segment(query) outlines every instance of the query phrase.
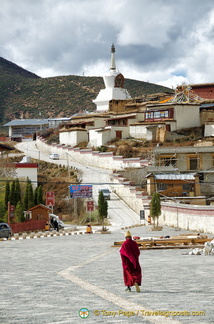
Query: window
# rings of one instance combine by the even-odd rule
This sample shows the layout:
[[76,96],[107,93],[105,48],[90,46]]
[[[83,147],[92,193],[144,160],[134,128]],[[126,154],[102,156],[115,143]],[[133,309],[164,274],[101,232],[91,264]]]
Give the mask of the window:
[[161,113],[158,111],[156,112],[154,112],[154,120],[156,118],[160,118],[161,117]]
[[153,119],[154,117],[153,116],[153,112],[146,112],[146,119]]
[[122,139],[122,131],[116,131],[116,138],[118,139]]
[[195,157],[190,157],[189,160],[189,170],[198,170],[199,168],[199,158]]
[[171,109],[163,110],[151,111],[147,111],[145,114],[145,120],[157,120],[169,118],[173,118],[173,108],[169,108]]
[[158,161],[158,166],[170,166],[170,165],[174,167],[176,166],[176,159],[173,155],[172,157],[160,157]]
[[20,135],[18,134],[25,135],[30,135],[34,133],[34,132],[38,132],[44,129],[45,129],[49,128],[45,125],[34,125],[36,126],[31,125],[33,126],[18,127],[14,127],[12,130],[13,135]]
[[157,189],[158,191],[167,190],[167,184],[165,183],[157,183]]
[[171,131],[171,125],[170,124],[166,124],[166,131],[169,132]]
[[160,117],[163,118],[168,118],[169,117],[169,113],[167,109],[166,111],[161,111],[160,113]]
[[187,192],[194,191],[194,185],[189,183],[185,183],[185,185],[184,183],[182,187],[184,192]]

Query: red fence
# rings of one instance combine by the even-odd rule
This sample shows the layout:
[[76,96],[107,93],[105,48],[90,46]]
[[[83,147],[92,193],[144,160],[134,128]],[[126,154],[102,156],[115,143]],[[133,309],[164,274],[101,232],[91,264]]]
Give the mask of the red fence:
[[12,229],[13,233],[24,232],[37,230],[41,230],[45,229],[45,225],[47,221],[43,220],[32,221],[30,220],[22,223],[18,223],[12,224],[10,225]]
[[0,141],[4,142],[5,141],[9,141],[9,137],[0,137]]

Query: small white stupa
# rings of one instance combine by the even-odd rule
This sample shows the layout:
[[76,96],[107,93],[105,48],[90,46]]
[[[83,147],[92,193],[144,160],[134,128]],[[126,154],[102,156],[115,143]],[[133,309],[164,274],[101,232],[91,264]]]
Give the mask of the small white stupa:
[[125,89],[124,88],[124,76],[116,69],[115,58],[115,48],[114,44],[112,44],[111,49],[111,66],[109,72],[103,77],[105,86],[105,89],[101,89],[97,97],[93,102],[95,103],[97,107],[97,111],[101,112],[110,110],[109,109],[109,104],[110,100],[114,99],[117,100],[121,100],[130,99],[131,97],[127,90]]

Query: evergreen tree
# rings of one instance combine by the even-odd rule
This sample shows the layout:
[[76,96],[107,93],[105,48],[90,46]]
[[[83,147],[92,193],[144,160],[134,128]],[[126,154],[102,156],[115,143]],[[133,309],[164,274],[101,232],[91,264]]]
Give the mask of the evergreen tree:
[[41,184],[38,188],[37,195],[37,204],[43,204],[44,203],[43,196],[43,192]]
[[19,201],[16,206],[15,211],[15,217],[17,218],[15,218],[17,222],[21,222],[25,221],[23,209],[23,206],[20,201]]
[[28,209],[34,206],[34,200],[33,189],[31,181],[30,181],[28,185]]
[[5,212],[3,217],[4,221],[2,221],[7,223],[8,221],[8,210],[6,211]]
[[28,208],[28,182],[25,189],[24,197],[24,201],[23,205],[25,212]]
[[38,205],[38,201],[37,203],[38,197],[38,187],[36,187],[36,189],[34,191],[34,204],[35,206]]
[[99,216],[102,221],[103,225],[103,230],[104,228],[104,218],[107,217],[108,211],[108,204],[104,197],[103,192],[101,191],[99,192],[98,201],[98,214]]
[[5,211],[5,207],[3,203],[2,204],[0,200],[0,222],[4,222],[5,221],[4,218]]
[[106,219],[108,215],[108,203],[106,199],[104,199],[104,202],[103,215]]
[[21,202],[21,189],[18,177],[15,181],[15,204],[16,206],[18,202]]
[[15,180],[13,180],[11,184],[10,191],[9,200],[11,205],[15,206],[15,201],[16,203],[15,198]]
[[30,182],[29,178],[27,178],[27,181],[25,189],[24,198],[24,202],[23,206],[25,211],[29,208],[29,185],[31,184],[31,180]]
[[10,186],[9,181],[6,182],[5,191],[5,210],[9,209],[8,208],[8,204],[10,193]]
[[161,214],[161,210],[160,195],[158,192],[154,192],[156,193],[153,193],[152,198],[150,204],[150,215],[153,219],[154,221],[154,225],[155,223],[155,219],[157,219],[157,227],[158,225],[158,219]]

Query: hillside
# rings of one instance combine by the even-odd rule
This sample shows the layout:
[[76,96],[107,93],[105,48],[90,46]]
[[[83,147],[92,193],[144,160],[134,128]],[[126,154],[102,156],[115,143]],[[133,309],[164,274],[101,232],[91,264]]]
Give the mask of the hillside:
[[[12,119],[19,118],[42,118],[69,117],[74,113],[83,110],[93,111],[96,108],[92,101],[104,86],[103,77],[92,77],[71,75],[46,78],[42,78],[32,73],[27,71],[13,63],[1,58],[0,59],[0,126]],[[172,93],[172,89],[147,82],[125,79],[125,88],[127,88],[131,96],[135,97],[167,91]]]

